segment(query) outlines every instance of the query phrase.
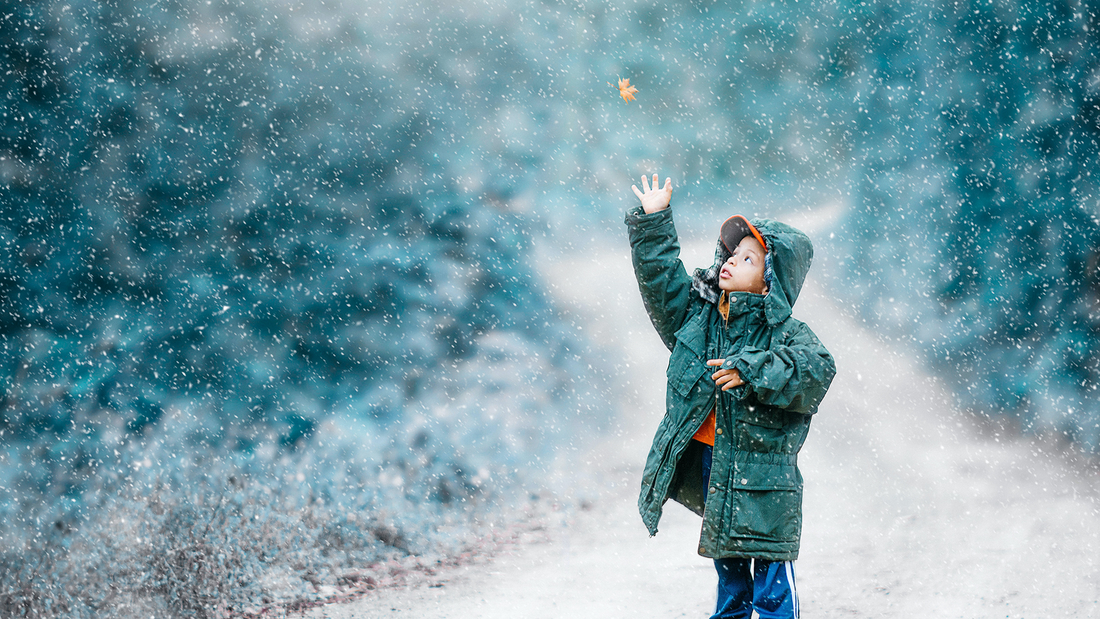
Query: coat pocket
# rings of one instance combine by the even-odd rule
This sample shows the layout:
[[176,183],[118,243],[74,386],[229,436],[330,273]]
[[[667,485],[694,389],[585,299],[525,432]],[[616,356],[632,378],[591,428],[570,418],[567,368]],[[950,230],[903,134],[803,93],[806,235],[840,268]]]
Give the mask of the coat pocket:
[[798,541],[801,529],[802,479],[792,456],[761,454],[741,454],[742,458],[736,459],[731,470],[729,485],[731,492],[731,520],[736,531],[734,536],[779,542]]
[[706,365],[704,360],[705,342],[704,334],[692,320],[676,333],[676,343],[671,354],[666,375],[669,385],[682,396],[688,396],[700,380],[708,374],[709,369]]
[[735,493],[736,515],[735,522],[736,536],[778,542],[795,542],[799,539],[801,531],[801,514],[802,494],[801,490],[785,489],[742,491]]

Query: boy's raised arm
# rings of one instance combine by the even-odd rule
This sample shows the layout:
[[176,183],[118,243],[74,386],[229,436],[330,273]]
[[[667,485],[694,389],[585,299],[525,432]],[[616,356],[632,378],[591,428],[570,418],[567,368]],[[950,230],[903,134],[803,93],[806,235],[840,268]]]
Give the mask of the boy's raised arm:
[[691,280],[679,258],[680,246],[669,206],[672,189],[671,179],[667,179],[663,188],[659,186],[658,175],[654,174],[652,189],[646,177],[642,176],[643,192],[633,185],[632,189],[642,205],[627,212],[626,217],[635,273],[646,309],[653,324],[665,345],[671,350],[675,344],[675,334],[683,323],[691,302]]

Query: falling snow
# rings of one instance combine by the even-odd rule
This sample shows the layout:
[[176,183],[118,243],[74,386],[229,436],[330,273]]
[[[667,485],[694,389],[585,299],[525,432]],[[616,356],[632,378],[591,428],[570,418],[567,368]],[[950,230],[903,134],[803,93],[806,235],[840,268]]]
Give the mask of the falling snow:
[[[749,214],[837,213],[830,234],[818,239],[818,274],[853,315],[939,372],[963,407],[1012,431],[1042,435],[1090,455],[1100,448],[1100,252],[1100,194],[1092,172],[1100,150],[1100,9],[1095,2],[773,2],[660,4],[636,2],[386,3],[339,0],[0,0],[0,374],[0,613],[15,616],[222,616],[312,603],[353,582],[457,560],[531,514],[584,500],[559,482],[584,447],[614,436],[623,368],[548,291],[538,261],[623,242],[620,222],[638,174],[659,171],[676,177],[676,215],[685,230],[703,230],[732,209]],[[612,87],[622,75],[639,95],[627,104]]]

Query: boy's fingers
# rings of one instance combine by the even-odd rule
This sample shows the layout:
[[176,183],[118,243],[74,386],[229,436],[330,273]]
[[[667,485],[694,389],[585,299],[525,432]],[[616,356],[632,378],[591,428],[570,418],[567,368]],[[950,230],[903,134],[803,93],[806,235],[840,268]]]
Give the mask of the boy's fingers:
[[636,185],[632,185],[631,188],[635,194],[641,200],[644,196],[644,194],[638,189]]
[[666,178],[665,188],[667,191],[671,191],[672,187],[672,182],[670,177]]
[[[739,372],[735,369],[719,369],[711,375],[712,380],[725,391],[737,386],[744,384],[744,382],[741,378]],[[723,364],[725,359],[713,359],[706,362],[708,366],[717,366]]]
[[649,185],[648,178],[646,175],[642,175],[641,177],[643,189],[647,194],[650,190],[650,186]]
[[737,375],[731,374],[715,381],[717,386],[721,387],[723,391],[744,384]]

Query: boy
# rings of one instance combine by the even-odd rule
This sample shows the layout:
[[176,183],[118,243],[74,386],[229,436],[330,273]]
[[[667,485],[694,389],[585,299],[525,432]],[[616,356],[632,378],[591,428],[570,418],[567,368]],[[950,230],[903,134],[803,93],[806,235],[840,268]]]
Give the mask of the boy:
[[657,430],[643,474],[639,511],[651,535],[655,535],[665,501],[672,498],[703,518],[698,554],[713,558],[718,574],[718,600],[714,618],[750,618],[754,607],[761,618],[799,617],[793,563],[798,555],[801,528],[802,479],[796,461],[811,420],[835,373],[834,359],[805,324],[791,317],[791,308],[800,291],[812,258],[812,246],[806,234],[779,222],[733,216],[722,224],[714,265],[689,277],[679,257],[679,245],[669,206],[673,186],[669,178],[662,189],[654,173],[652,189],[643,175],[644,192],[631,186],[641,203],[626,214],[635,272],[648,315],[671,354],[667,371],[666,413]]

